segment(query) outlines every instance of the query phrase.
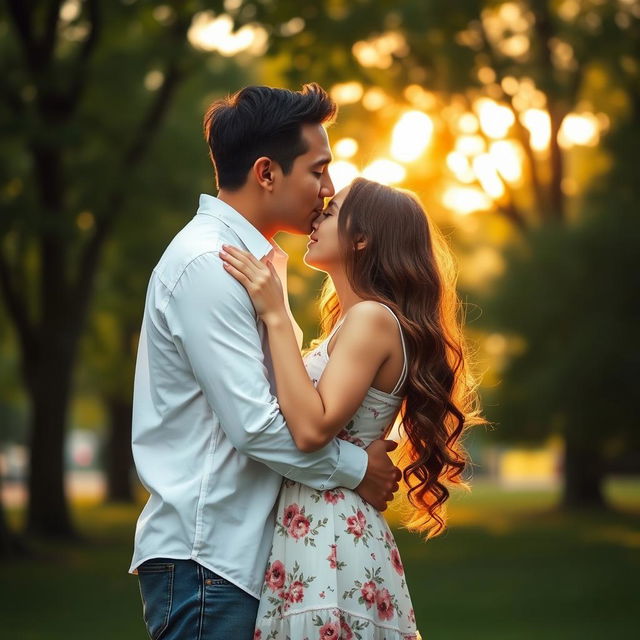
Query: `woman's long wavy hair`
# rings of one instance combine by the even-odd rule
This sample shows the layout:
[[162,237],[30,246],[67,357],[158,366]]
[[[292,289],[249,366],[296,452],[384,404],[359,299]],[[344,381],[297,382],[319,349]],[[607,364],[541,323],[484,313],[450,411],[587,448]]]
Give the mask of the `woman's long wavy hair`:
[[[462,330],[462,307],[456,292],[457,272],[451,251],[439,230],[428,218],[417,198],[410,192],[386,186],[358,177],[352,184],[339,212],[338,232],[345,258],[346,275],[353,290],[359,297],[384,303],[395,312],[402,326],[409,359],[409,374],[403,390],[404,400],[400,411],[402,438],[400,465],[413,511],[405,524],[409,529],[424,532],[430,538],[444,531],[446,520],[445,503],[449,496],[448,484],[464,485],[463,473],[469,461],[461,441],[464,431],[473,424],[487,423],[480,415],[476,381],[470,370],[469,352]],[[331,280],[327,277],[320,297],[321,335],[317,341],[325,340],[341,314],[340,304]],[[355,247],[364,240],[364,248]]]

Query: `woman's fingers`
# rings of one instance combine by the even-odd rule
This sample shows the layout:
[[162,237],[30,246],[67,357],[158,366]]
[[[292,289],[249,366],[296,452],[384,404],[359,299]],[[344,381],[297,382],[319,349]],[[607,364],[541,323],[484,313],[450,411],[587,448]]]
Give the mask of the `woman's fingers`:
[[263,266],[251,253],[232,246],[223,244],[222,248],[225,252],[238,260],[249,269],[255,271],[261,271]]
[[280,279],[275,267],[271,261],[267,261],[267,266],[271,274],[276,282],[280,284]]
[[252,281],[261,272],[243,256],[238,254],[237,250],[231,247],[232,251],[220,251],[220,257],[225,263],[230,264],[239,271],[246,275]]
[[248,289],[250,287],[251,283],[250,279],[241,271],[228,262],[223,261],[223,265],[224,269],[240,282],[244,286]]

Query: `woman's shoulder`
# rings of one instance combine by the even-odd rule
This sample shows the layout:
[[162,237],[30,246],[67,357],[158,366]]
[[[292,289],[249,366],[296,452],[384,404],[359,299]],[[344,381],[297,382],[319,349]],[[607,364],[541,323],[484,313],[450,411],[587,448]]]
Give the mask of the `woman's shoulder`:
[[353,305],[349,310],[345,317],[344,322],[345,328],[349,327],[353,330],[364,330],[375,334],[388,335],[390,331],[397,331],[398,324],[392,311],[383,304],[373,300],[364,300]]

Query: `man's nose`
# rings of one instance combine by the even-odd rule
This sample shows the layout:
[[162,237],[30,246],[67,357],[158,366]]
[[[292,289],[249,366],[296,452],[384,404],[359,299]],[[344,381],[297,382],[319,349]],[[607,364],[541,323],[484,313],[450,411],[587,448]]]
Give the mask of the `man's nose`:
[[321,189],[320,193],[321,197],[328,198],[335,196],[335,188],[328,170],[327,169],[324,173],[322,181]]

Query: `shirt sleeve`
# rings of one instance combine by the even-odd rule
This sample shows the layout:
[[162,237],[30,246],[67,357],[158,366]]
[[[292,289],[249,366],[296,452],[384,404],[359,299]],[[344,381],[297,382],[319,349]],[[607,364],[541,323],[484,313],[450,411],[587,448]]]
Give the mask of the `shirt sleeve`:
[[244,287],[225,271],[217,252],[208,252],[196,258],[187,266],[174,288],[165,308],[165,318],[176,347],[188,363],[211,408],[219,419],[220,425],[234,447],[247,456],[263,463],[279,474],[317,489],[328,489],[341,486],[353,489],[361,483],[367,469],[367,455],[363,449],[351,443],[336,439],[317,452],[303,453],[297,449],[271,389],[254,308]]

